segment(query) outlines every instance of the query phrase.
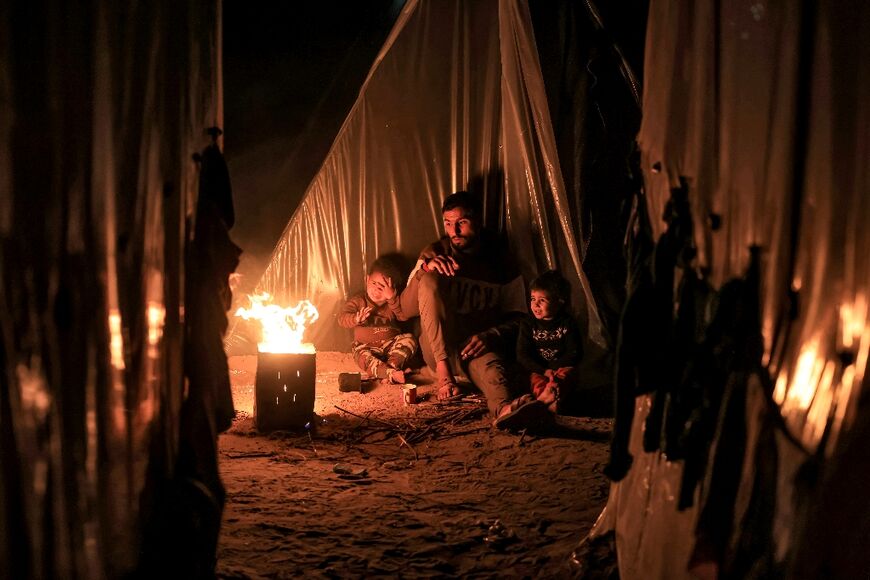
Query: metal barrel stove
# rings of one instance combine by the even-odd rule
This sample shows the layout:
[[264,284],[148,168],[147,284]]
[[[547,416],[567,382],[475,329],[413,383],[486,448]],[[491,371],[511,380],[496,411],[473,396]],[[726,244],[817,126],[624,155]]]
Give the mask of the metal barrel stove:
[[278,353],[258,352],[254,407],[255,424],[258,431],[265,432],[277,430],[303,430],[313,417],[316,379],[316,353]]

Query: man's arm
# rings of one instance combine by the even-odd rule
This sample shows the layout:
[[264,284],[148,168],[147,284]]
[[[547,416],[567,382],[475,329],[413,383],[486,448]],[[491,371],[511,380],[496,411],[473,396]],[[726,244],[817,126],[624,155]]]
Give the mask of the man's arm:
[[395,319],[399,321],[406,321],[413,317],[405,315],[401,302],[400,297],[401,296],[397,294],[387,301],[388,306]]
[[518,275],[500,288],[498,298],[499,302],[500,320],[497,325],[472,336],[460,353],[463,359],[476,357],[493,348],[491,343],[500,341],[504,346],[512,351],[518,335],[518,326],[527,314],[525,298],[525,284],[522,276]]

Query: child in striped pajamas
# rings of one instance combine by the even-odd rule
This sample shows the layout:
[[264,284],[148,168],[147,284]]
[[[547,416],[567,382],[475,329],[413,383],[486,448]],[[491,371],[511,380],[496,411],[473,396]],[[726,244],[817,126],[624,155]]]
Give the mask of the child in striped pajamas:
[[338,316],[338,322],[342,327],[354,329],[352,353],[359,367],[368,375],[395,384],[405,384],[405,364],[416,351],[418,344],[413,334],[403,333],[397,322],[409,319],[403,315],[396,285],[402,282],[401,273],[395,265],[380,257],[372,264],[366,277],[366,290],[351,297],[342,308]]

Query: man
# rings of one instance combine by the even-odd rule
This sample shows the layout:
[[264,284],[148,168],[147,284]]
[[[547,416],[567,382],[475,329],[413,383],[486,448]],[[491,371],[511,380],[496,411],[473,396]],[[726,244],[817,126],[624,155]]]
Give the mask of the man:
[[498,351],[500,338],[526,311],[524,284],[503,244],[482,228],[481,209],[477,197],[461,190],[445,198],[442,210],[445,235],[422,250],[416,265],[400,298],[403,311],[408,315],[420,314],[422,331],[420,342],[424,359],[437,375],[439,399],[447,399],[460,393],[455,379],[457,375],[466,377],[485,394],[490,412],[497,418],[513,412],[504,359]]

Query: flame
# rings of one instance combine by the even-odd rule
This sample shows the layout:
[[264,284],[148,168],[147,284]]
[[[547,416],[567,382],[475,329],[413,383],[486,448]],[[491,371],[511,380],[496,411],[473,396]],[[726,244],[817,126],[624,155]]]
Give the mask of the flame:
[[255,319],[260,322],[261,332],[261,339],[258,343],[259,352],[280,353],[315,353],[313,344],[302,342],[303,337],[306,327],[317,320],[319,316],[318,311],[310,301],[302,300],[294,307],[283,307],[271,303],[272,297],[269,293],[265,292],[248,296],[251,303],[251,308],[239,308],[234,314],[246,320]]

